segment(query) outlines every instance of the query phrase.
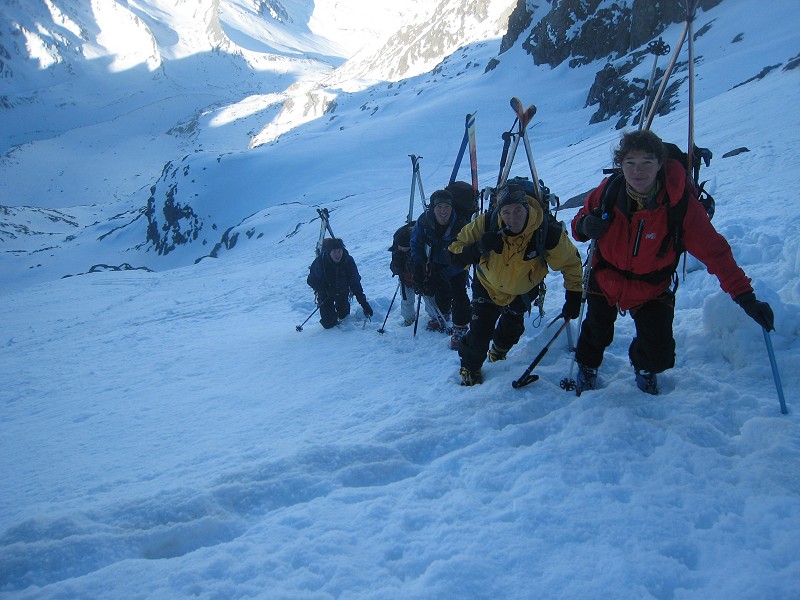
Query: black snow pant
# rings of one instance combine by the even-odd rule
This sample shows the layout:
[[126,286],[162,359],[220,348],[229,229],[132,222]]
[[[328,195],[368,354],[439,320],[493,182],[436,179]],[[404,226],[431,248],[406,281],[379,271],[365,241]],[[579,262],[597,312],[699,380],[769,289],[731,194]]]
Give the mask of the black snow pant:
[[319,298],[320,314],[320,323],[325,329],[329,329],[335,326],[339,320],[344,318],[350,314],[349,294],[345,293],[323,298]]
[[499,306],[492,301],[488,293],[476,276],[472,284],[473,299],[472,304],[472,317],[467,334],[461,339],[458,350],[461,360],[461,366],[471,371],[478,371],[486,359],[491,341],[499,348],[507,350],[518,342],[524,331],[524,315],[530,307],[523,297],[517,296],[508,306]]
[[[674,308],[675,304],[674,295],[668,292],[628,311],[634,320],[636,334],[629,347],[629,358],[635,368],[653,373],[660,373],[673,367],[675,363],[675,342],[673,334]],[[602,294],[592,291],[587,295],[587,316],[583,323],[576,350],[576,362],[592,368],[598,368],[602,362],[604,351],[612,342],[614,335],[614,326],[618,313],[617,306],[610,306]]]
[[441,276],[437,279],[434,296],[436,305],[444,316],[452,313],[452,320],[454,325],[461,326],[467,326],[470,321],[471,313],[470,300],[467,291],[467,285],[468,275],[467,271],[463,271],[451,277]]

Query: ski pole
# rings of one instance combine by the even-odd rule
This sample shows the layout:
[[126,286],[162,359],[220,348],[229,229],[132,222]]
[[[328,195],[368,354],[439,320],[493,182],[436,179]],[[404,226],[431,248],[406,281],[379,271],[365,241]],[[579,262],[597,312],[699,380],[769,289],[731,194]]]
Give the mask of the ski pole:
[[568,344],[568,348],[570,353],[574,352],[576,348],[575,347],[574,343],[572,330],[571,326],[568,326],[567,328]]
[[[592,260],[597,240],[593,239],[589,247],[587,254],[587,260],[583,275],[581,305],[578,322],[578,335],[580,336],[582,321],[583,323],[584,310],[587,303],[589,279],[590,277]],[[577,345],[571,361],[569,376],[561,380],[560,387],[566,391],[572,391],[576,389],[576,382],[572,377],[577,358]],[[607,214],[603,213],[603,218],[607,218]]]
[[399,282],[393,297],[391,301],[388,309],[387,314],[381,328],[378,329],[378,333],[385,333],[385,325],[387,321],[392,308],[394,302],[396,298],[401,285],[402,285],[402,280]]
[[783,414],[788,414],[787,406],[786,405],[782,386],[775,357],[770,335],[766,328],[762,328],[771,366],[773,376],[779,400],[782,415]]
[[[532,370],[536,367],[547,352],[549,348],[568,325],[570,319],[565,319],[564,322],[551,339],[539,353],[520,378],[512,382],[512,388],[517,389],[538,380],[539,379],[538,375],[531,375]],[[556,318],[561,318],[560,316]]]
[[419,319],[419,316],[422,299],[422,298],[421,294],[418,298],[417,306],[416,311],[415,322],[413,332],[413,337],[415,337],[416,336]]
[[432,296],[425,296],[426,303],[426,307],[430,305],[433,306],[436,315],[440,322],[444,324],[445,332],[447,332],[447,321],[443,314],[441,310],[436,303],[435,296],[431,295]]
[[299,332],[303,331],[303,327],[319,309],[318,305],[314,310],[305,320],[301,325],[297,325],[295,330]]

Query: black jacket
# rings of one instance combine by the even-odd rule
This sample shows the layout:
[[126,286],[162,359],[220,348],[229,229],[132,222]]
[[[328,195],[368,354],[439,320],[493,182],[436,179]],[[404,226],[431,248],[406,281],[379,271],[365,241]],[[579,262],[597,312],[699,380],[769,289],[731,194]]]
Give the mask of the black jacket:
[[333,296],[346,296],[352,292],[360,304],[367,302],[361,283],[361,278],[354,260],[345,249],[342,258],[338,264],[332,261],[329,252],[324,252],[314,260],[309,268],[309,274],[307,280],[308,285],[316,292],[320,300]]

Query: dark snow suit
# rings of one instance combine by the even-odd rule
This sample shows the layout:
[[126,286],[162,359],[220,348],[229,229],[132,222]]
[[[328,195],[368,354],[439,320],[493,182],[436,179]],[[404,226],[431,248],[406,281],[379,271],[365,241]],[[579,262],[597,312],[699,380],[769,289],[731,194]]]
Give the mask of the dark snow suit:
[[466,223],[453,209],[449,222],[445,225],[439,225],[431,208],[417,219],[411,235],[411,261],[416,285],[422,286],[424,295],[434,296],[436,304],[444,315],[452,314],[453,325],[464,326],[468,325],[471,315],[470,302],[467,290],[468,273],[463,266],[452,266],[448,249]]
[[367,302],[361,283],[361,278],[354,260],[345,249],[339,263],[335,263],[331,258],[329,251],[325,251],[312,262],[307,280],[308,285],[315,291],[320,312],[320,322],[324,328],[328,329],[334,327],[338,321],[350,314],[349,296],[351,292],[362,307]]

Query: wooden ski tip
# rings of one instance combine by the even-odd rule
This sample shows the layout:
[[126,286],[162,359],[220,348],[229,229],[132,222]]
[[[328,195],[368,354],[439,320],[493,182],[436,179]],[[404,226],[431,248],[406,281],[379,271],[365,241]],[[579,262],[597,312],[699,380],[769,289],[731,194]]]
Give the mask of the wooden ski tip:
[[521,112],[522,108],[522,104],[521,100],[517,97],[512,97],[510,101],[510,104],[511,108],[517,112]]
[[536,113],[537,109],[535,105],[532,104],[528,106],[528,107],[525,114],[528,121],[534,117]]

